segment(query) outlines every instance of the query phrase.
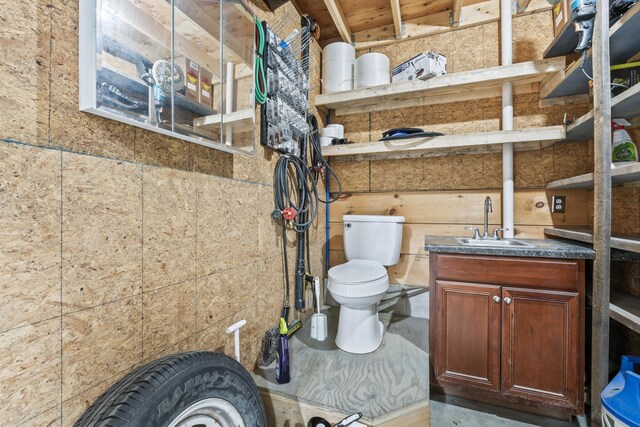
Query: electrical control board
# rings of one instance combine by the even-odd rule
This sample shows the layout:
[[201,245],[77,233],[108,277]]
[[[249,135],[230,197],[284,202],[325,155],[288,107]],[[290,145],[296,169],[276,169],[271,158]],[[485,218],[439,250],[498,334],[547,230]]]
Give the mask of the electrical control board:
[[264,45],[262,52],[258,52],[263,62],[266,96],[261,111],[261,130],[260,140],[261,144],[282,153],[300,154],[300,143],[305,141],[310,129],[307,118],[309,109],[308,92],[309,79],[308,74],[308,41],[308,30],[304,27],[300,30],[294,30],[285,40],[281,40],[269,26],[266,22],[262,22]]

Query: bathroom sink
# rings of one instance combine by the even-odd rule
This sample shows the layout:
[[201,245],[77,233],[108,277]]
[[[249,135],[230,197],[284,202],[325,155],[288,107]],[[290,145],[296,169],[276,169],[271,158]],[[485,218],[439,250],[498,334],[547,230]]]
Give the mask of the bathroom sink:
[[525,242],[517,240],[512,239],[504,240],[481,240],[470,238],[455,238],[459,243],[466,246],[489,247],[534,247],[535,245]]

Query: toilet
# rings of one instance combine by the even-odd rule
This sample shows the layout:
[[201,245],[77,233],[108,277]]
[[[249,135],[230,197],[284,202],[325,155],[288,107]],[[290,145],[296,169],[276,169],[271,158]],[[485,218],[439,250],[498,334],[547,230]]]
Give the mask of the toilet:
[[345,255],[348,262],[332,267],[329,271],[328,289],[335,301],[341,305],[336,340],[336,345],[345,352],[363,354],[375,351],[382,342],[384,328],[378,317],[378,306],[389,287],[389,279],[385,266],[394,265],[398,263],[402,238],[402,225],[405,219],[400,216],[347,215],[343,217],[343,240]]

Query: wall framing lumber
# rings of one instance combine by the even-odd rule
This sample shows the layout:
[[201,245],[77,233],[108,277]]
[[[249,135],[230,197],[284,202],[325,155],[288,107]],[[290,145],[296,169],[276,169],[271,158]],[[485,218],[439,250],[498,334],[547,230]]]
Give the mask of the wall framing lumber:
[[324,0],[324,2],[334,23],[336,26],[341,37],[344,42],[348,43],[352,43],[352,36],[350,28],[341,6],[338,0]]
[[391,9],[393,17],[394,26],[395,32],[395,38],[401,38],[403,33],[402,28],[402,21],[400,1],[398,0],[391,0]]
[[609,29],[609,0],[597,0],[597,12],[594,23],[593,48],[594,112],[594,246],[596,257],[593,267],[592,346],[591,415],[592,424],[600,425],[602,408],[600,397],[601,392],[608,383],[609,375],[609,323],[611,246],[611,116]]

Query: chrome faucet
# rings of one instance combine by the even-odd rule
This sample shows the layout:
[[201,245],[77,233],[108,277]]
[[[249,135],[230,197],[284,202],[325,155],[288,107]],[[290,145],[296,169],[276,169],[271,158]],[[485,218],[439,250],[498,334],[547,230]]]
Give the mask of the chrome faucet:
[[508,228],[498,228],[494,229],[492,237],[489,234],[488,213],[492,213],[492,202],[491,197],[487,196],[484,202],[484,232],[481,237],[478,227],[465,227],[465,229],[469,230],[474,232],[473,240],[478,240],[489,239],[496,240],[500,240],[498,232],[501,231],[508,231]]
[[488,195],[485,199],[484,204],[484,228],[483,239],[489,239],[488,213],[492,213],[492,203],[491,199]]

